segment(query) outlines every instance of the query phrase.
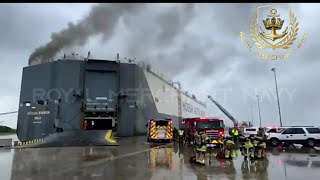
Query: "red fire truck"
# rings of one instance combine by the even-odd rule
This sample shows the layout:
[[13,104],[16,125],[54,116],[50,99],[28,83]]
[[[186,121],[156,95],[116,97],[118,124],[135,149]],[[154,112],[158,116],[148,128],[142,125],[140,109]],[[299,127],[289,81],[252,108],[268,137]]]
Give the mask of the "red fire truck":
[[194,118],[188,118],[182,119],[182,126],[185,131],[187,131],[188,128],[192,130],[196,130],[197,131],[201,129],[204,130],[209,137],[212,144],[220,144],[222,143],[222,139],[225,135],[225,128],[224,122],[222,119],[218,118],[210,118],[196,117]]

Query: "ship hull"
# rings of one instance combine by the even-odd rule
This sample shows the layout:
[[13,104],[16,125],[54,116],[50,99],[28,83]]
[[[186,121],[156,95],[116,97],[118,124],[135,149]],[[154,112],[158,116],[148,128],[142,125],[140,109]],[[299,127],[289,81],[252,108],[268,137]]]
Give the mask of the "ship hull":
[[[84,61],[74,60],[61,60],[48,63],[25,67],[23,71],[18,118],[17,133],[18,137],[21,142],[25,142],[32,141],[36,139],[43,139],[42,145],[46,142],[52,146],[65,146],[82,145],[80,142],[85,142],[84,145],[109,145],[110,143],[106,141],[103,134],[106,134],[107,130],[111,130],[116,133],[118,137],[125,137],[145,134],[147,130],[146,125],[149,119],[158,118],[169,118],[173,119],[175,128],[179,128],[181,124],[181,117],[205,116],[206,112],[206,107],[181,92],[169,82],[156,74],[148,67],[141,65],[102,60],[88,60]],[[70,136],[70,141],[61,141],[61,139],[68,139]],[[95,136],[97,140],[92,139]],[[96,135],[92,135],[95,131]]]

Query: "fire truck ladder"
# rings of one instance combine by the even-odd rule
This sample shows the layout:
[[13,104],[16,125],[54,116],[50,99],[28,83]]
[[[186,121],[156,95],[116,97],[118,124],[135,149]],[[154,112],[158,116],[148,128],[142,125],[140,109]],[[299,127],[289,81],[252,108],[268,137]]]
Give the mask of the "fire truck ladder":
[[213,99],[210,95],[208,97],[221,111],[233,122],[234,126],[238,126],[238,121],[224,108],[216,101],[214,100]]

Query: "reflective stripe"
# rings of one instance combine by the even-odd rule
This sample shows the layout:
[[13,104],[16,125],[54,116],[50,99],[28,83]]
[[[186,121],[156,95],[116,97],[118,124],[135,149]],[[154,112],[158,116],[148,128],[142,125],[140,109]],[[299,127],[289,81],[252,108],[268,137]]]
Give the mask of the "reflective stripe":
[[166,138],[171,139],[173,138],[173,127],[172,123],[169,123],[166,133]]
[[232,130],[232,132],[234,136],[238,136],[239,133],[238,130]]
[[157,138],[158,134],[156,124],[155,123],[151,123],[150,133],[150,137],[153,139]]
[[179,136],[183,136],[184,131],[183,130],[179,130]]

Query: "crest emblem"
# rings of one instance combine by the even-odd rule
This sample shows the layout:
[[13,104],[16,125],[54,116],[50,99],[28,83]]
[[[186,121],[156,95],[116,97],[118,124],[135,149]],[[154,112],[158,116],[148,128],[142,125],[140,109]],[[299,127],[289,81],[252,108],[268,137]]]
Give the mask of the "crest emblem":
[[[243,32],[240,32],[240,36],[242,41],[246,44],[247,47],[251,52],[253,43],[257,47],[255,54],[264,59],[277,60],[286,58],[292,55],[295,49],[300,48],[304,43],[307,37],[307,33],[304,34],[300,42],[295,47],[295,43],[298,37],[299,31],[299,24],[297,18],[292,10],[288,6],[278,5],[267,5],[265,6],[261,6],[257,8],[255,13],[251,18],[249,30],[253,42],[251,45],[245,36]],[[261,50],[270,52],[273,54],[267,54]]]

